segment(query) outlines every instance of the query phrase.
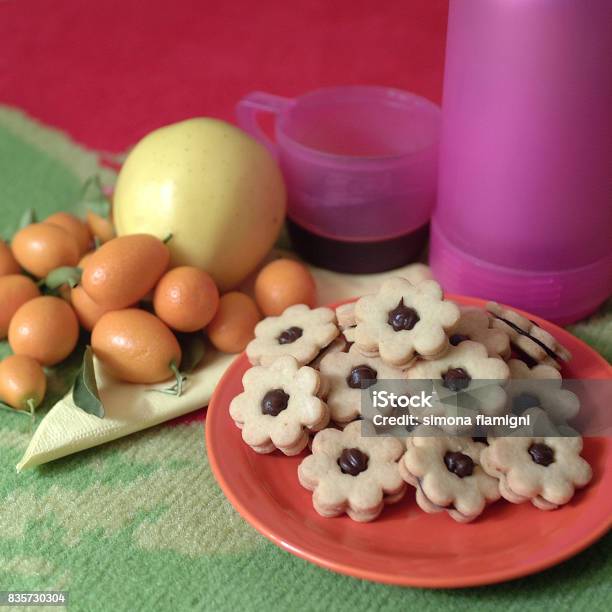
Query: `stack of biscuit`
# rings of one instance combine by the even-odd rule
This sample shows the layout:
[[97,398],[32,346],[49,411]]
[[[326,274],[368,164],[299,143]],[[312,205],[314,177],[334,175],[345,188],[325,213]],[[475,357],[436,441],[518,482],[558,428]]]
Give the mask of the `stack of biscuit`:
[[[572,436],[563,434],[566,421],[576,416],[580,406],[574,394],[561,388],[561,367],[572,356],[552,335],[513,310],[489,302],[486,309],[461,307],[444,297],[441,287],[433,279],[414,284],[400,277],[386,280],[377,292],[335,309],[291,305],[282,315],[261,320],[246,353],[253,367],[243,376],[244,391],[231,402],[230,413],[245,442],[258,453],[280,451],[286,455],[301,454],[310,443],[310,452],[297,469],[300,483],[313,493],[313,507],[325,518],[345,514],[358,521],[370,521],[378,517],[385,505],[401,500],[410,484],[415,489],[417,505],[427,513],[446,512],[459,523],[473,521],[491,503],[503,498],[513,503],[531,502],[539,509],[550,510],[569,502],[575,490],[591,480],[591,468],[581,456],[582,438],[571,429]],[[391,436],[377,436],[362,418],[362,392],[381,381],[395,381],[407,394],[415,382],[431,381],[440,396],[471,392],[479,399],[472,411],[488,415],[523,412],[546,424],[545,430],[525,429],[506,436],[502,430],[484,436],[420,425],[410,432],[400,428]],[[432,409],[417,411],[416,418],[422,423],[427,415],[444,413],[453,404],[440,397]],[[540,380],[552,381],[552,385],[538,386]]]

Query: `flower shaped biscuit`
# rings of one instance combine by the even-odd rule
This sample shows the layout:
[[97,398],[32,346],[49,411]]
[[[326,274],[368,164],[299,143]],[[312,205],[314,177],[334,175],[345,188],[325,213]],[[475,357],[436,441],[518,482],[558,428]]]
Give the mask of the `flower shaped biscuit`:
[[366,357],[359,353],[354,345],[346,352],[337,352],[326,355],[320,363],[320,371],[323,381],[323,394],[329,407],[331,419],[338,423],[345,423],[355,420],[361,414],[362,390],[375,386],[379,380],[392,381],[400,381],[405,379],[405,373],[401,370],[385,364],[379,357]]
[[307,305],[299,304],[288,307],[279,317],[268,317],[257,324],[255,328],[255,337],[248,345],[246,351],[250,362],[255,365],[268,365],[281,356],[289,355],[295,358],[300,365],[305,365],[315,358],[321,350],[330,344],[339,334],[334,311],[328,308],[322,308],[310,309]]
[[505,359],[509,358],[510,354],[509,336],[501,330],[489,327],[490,322],[490,318],[484,310],[478,308],[466,307],[462,307],[459,321],[449,338],[450,344],[456,346],[466,340],[471,340],[479,343],[485,346],[490,357],[501,357]]
[[571,354],[553,335],[541,328],[535,323],[509,308],[504,307],[494,302],[488,302],[486,308],[491,314],[491,327],[504,331],[509,336],[512,347],[519,353],[529,366],[541,363],[560,369],[561,363],[571,360]]
[[391,365],[398,367],[406,366],[418,355],[431,359],[444,352],[448,346],[447,332],[451,331],[460,318],[459,308],[452,302],[444,301],[442,291],[439,284],[431,280],[422,281],[417,286],[402,278],[392,278],[383,283],[377,294],[362,297],[356,302],[355,313],[357,324],[355,330],[355,344],[364,355],[375,356],[380,355],[381,359]]
[[521,360],[513,359],[508,362],[511,379],[506,389],[508,397],[510,410],[515,414],[519,415],[529,408],[539,407],[546,412],[554,423],[563,424],[575,417],[580,409],[580,400],[575,394],[568,390],[562,388],[562,378],[557,369],[547,365],[538,365],[530,368]]
[[443,357],[433,360],[419,362],[407,371],[407,377],[416,385],[431,386],[432,380],[436,397],[433,409],[426,408],[413,410],[414,415],[421,419],[428,415],[442,416],[459,414],[472,417],[479,413],[493,416],[505,413],[507,397],[503,387],[509,377],[509,369],[505,362],[498,358],[488,356],[486,348],[481,344],[467,340],[451,348]]
[[277,448],[287,455],[299,454],[307,444],[310,431],[317,431],[325,427],[329,420],[329,412],[325,403],[316,396],[319,386],[319,375],[317,371],[307,366],[299,367],[298,363],[291,355],[277,358],[270,366],[253,367],[246,372],[243,378],[244,391],[233,399],[230,405],[230,415],[238,427],[242,429],[242,436],[245,443],[259,453],[271,453]]
[[529,500],[537,507],[544,510],[551,510],[569,502],[573,496],[576,488],[586,486],[592,477],[591,467],[580,455],[583,445],[581,437],[502,437],[489,439],[489,446],[481,453],[481,464],[486,472],[500,479],[500,491],[503,497],[513,503],[522,503]]
[[413,431],[407,442],[407,449],[400,463],[400,472],[405,480],[417,489],[416,500],[421,509],[429,513],[445,511],[457,522],[470,522],[482,513],[488,503],[498,500],[500,496],[497,479],[485,473],[480,464],[480,456],[485,445],[465,437],[445,437],[440,430],[421,426]]
[[328,428],[315,435],[312,445],[312,454],[304,459],[298,469],[299,482],[307,489],[313,491],[313,506],[318,513],[325,517],[332,517],[347,513],[352,520],[364,522],[374,520],[381,512],[385,504],[393,503],[400,500],[407,489],[399,473],[398,462],[404,450],[403,443],[392,437],[361,437],[361,422],[356,421],[349,424],[342,430]]

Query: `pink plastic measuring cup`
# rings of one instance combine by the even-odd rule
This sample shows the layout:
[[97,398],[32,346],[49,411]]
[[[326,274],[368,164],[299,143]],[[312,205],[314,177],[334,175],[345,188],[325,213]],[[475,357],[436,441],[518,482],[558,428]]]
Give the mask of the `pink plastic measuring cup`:
[[[428,224],[435,197],[439,122],[439,107],[414,94],[384,87],[366,86],[343,86],[322,89],[291,99],[255,91],[240,101],[236,110],[239,125],[269,148],[278,160],[287,183],[289,196],[288,209],[289,230],[295,247],[305,258],[320,266],[345,272],[374,272],[397,267],[415,259],[426,242]],[[268,138],[257,120],[260,113],[276,114],[275,142]]]

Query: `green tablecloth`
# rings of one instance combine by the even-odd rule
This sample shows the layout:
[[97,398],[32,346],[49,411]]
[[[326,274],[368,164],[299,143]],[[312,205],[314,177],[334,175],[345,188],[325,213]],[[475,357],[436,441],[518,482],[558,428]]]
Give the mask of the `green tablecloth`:
[[[609,610],[612,593],[612,534],[576,558],[538,575],[498,586],[452,591],[433,591],[384,586],[337,575],[314,566],[274,547],[240,518],[225,499],[212,476],[205,453],[202,419],[174,426],[162,426],[19,475],[13,470],[29,439],[26,418],[0,412],[0,590],[69,590],[72,610],[137,610],[240,609],[289,610],[293,609],[358,610],[433,609],[443,610],[534,609]],[[39,125],[15,111],[0,107],[0,232],[8,234],[25,208],[34,207],[42,216],[75,203],[81,180],[97,170],[97,156],[78,147],[63,135]],[[612,360],[612,309],[609,304],[599,316],[575,326],[572,330]]]

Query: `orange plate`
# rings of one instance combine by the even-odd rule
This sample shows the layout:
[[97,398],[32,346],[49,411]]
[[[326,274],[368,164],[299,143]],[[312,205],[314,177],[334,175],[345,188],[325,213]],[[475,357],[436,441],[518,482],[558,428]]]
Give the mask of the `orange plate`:
[[[585,440],[584,455],[593,467],[595,477],[587,488],[578,492],[569,504],[553,512],[539,511],[530,504],[515,505],[501,500],[486,510],[482,517],[470,524],[457,524],[445,513],[430,515],[418,509],[411,489],[401,503],[385,508],[379,519],[367,524],[357,523],[345,516],[332,519],[321,518],[313,509],[310,492],[299,486],[297,468],[305,453],[296,457],[286,457],[278,453],[258,455],[242,442],[240,431],[229,417],[229,403],[242,389],[241,379],[249,364],[244,354],[235,360],[219,384],[208,408],[206,434],[209,461],[216,478],[228,499],[243,517],[262,534],[288,552],[331,570],[356,577],[384,583],[433,588],[465,587],[500,582],[537,572],[563,561],[582,550],[606,533],[612,524],[612,470],[603,466],[612,464],[612,439],[594,438]],[[526,315],[551,332],[573,353],[573,359],[564,371],[565,377],[607,379],[612,369],[601,356],[568,332],[533,315]],[[449,296],[458,303],[483,306],[485,301],[457,296]]]

